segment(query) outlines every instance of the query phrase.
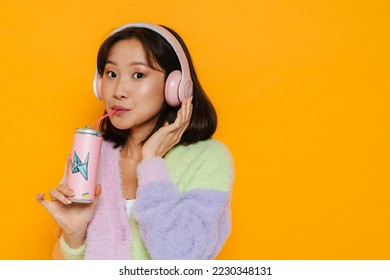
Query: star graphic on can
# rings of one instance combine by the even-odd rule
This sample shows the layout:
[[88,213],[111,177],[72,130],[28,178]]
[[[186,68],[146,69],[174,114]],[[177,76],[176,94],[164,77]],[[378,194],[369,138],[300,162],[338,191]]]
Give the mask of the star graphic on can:
[[86,180],[88,180],[88,168],[89,156],[89,152],[87,155],[83,164],[76,152],[75,150],[74,153],[71,169],[72,168],[72,174],[80,172],[81,174],[85,179]]

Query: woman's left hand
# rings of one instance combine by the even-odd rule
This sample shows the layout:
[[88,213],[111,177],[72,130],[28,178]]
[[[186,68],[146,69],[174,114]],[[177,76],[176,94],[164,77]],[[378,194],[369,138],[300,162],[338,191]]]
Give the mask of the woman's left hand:
[[171,124],[166,123],[145,142],[142,149],[142,159],[146,159],[156,157],[162,157],[173,147],[179,142],[183,134],[189,125],[192,113],[192,97],[185,99],[182,104],[180,109],[178,110],[176,120]]

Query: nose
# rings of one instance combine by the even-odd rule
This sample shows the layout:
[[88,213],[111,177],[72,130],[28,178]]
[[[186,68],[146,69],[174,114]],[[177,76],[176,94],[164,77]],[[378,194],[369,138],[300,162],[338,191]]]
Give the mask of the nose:
[[121,80],[123,79],[118,79],[118,81],[114,90],[113,95],[114,98],[119,100],[126,99],[129,97],[129,90],[128,85],[126,85],[125,81]]
[[114,94],[114,98],[120,100],[127,99],[127,97],[124,92],[120,91],[118,91],[116,90]]

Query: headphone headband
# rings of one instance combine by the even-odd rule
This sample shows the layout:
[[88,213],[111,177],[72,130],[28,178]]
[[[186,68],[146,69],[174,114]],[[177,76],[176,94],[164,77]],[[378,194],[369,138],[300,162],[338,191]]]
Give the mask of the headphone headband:
[[[187,97],[191,97],[193,90],[193,83],[191,77],[188,61],[185,53],[180,43],[173,34],[166,29],[161,26],[155,24],[139,22],[132,23],[126,24],[117,28],[109,34],[108,38],[114,34],[119,32],[127,28],[134,27],[146,28],[155,32],[162,36],[173,48],[179,60],[181,68],[180,79],[177,86],[176,81],[171,81],[170,77],[175,71],[172,72],[168,77],[166,83],[166,87],[165,91],[167,103],[172,106],[176,107]],[[96,67],[94,80],[93,85],[94,92],[96,96],[100,99],[98,87],[97,82],[99,75]],[[167,94],[167,91],[172,91],[173,86],[175,88],[176,94]]]

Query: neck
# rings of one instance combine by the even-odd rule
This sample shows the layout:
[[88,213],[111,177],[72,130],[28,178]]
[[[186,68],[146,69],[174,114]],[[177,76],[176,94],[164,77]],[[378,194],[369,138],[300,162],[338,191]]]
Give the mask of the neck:
[[[142,158],[142,149],[143,145],[142,143],[146,138],[152,130],[153,126],[140,126],[142,127],[133,127],[130,132],[125,144],[122,146],[121,153],[122,158],[126,158],[130,159],[139,160],[139,162]],[[154,125],[155,121],[153,124]]]
[[121,150],[121,154],[122,158],[126,158],[130,159],[139,160],[142,158],[142,142],[144,138],[137,138],[132,135],[130,135],[126,142],[122,147]]

